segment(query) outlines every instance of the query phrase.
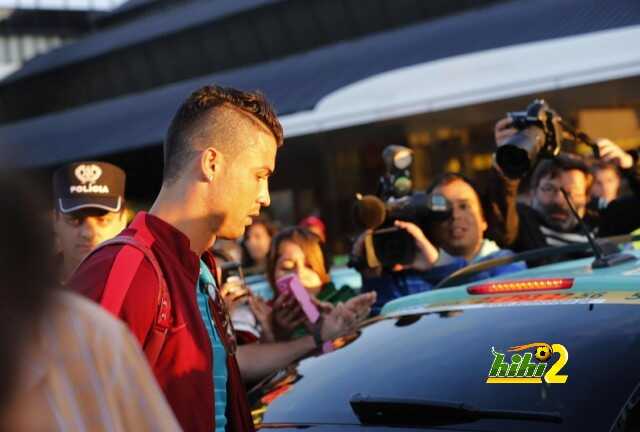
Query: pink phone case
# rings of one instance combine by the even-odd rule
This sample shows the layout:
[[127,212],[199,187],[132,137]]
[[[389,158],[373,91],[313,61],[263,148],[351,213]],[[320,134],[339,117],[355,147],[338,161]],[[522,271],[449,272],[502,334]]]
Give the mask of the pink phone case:
[[304,288],[296,274],[292,274],[283,277],[277,280],[276,284],[279,292],[282,294],[289,292],[293,294],[311,323],[315,323],[319,319],[320,314],[316,306],[312,302],[308,291]]

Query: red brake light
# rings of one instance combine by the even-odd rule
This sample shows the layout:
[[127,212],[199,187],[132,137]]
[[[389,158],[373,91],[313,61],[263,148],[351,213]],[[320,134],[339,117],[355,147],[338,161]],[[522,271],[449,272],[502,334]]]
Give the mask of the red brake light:
[[504,293],[531,291],[543,291],[565,289],[570,289],[573,285],[573,278],[544,278],[542,279],[505,280],[476,285],[467,288],[468,294],[481,294]]

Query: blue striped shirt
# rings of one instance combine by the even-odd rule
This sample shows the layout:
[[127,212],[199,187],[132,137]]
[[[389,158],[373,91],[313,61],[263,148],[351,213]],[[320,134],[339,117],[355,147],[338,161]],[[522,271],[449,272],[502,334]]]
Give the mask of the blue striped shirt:
[[215,288],[215,281],[209,269],[201,259],[200,264],[200,273],[197,288],[197,302],[201,316],[211,342],[213,361],[213,379],[215,394],[215,410],[214,414],[215,418],[216,432],[224,432],[227,421],[225,413],[226,409],[227,389],[227,377],[226,352],[212,318],[211,312],[208,300],[209,295],[217,295]]

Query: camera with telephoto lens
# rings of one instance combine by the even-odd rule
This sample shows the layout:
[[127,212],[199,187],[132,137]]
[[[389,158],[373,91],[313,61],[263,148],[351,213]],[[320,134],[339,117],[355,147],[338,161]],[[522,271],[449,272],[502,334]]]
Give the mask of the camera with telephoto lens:
[[519,179],[525,176],[535,165],[539,158],[551,158],[559,154],[564,133],[563,127],[564,123],[562,119],[555,111],[550,108],[544,100],[536,99],[522,112],[511,112],[507,114],[511,120],[511,126],[519,131],[496,150],[496,162],[506,176],[513,179]]
[[442,195],[414,192],[410,172],[410,168],[413,161],[413,151],[406,147],[393,145],[385,148],[382,154],[386,170],[385,174],[380,178],[377,195],[359,196],[354,208],[354,219],[364,228],[373,230],[372,236],[365,238],[365,260],[368,267],[377,267],[390,268],[397,264],[409,264],[414,261],[417,250],[414,238],[407,232],[394,226],[395,221],[400,220],[415,223],[423,232],[431,223],[448,219],[451,215],[451,205]]

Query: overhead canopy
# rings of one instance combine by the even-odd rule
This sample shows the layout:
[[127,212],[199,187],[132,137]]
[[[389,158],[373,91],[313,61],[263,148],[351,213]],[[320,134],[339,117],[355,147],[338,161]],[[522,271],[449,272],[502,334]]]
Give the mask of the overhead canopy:
[[252,9],[265,4],[272,3],[279,0],[215,0],[215,7],[208,1],[195,1],[186,3],[182,7],[156,13],[149,15],[119,26],[89,35],[77,41],[36,57],[28,62],[18,71],[2,81],[2,85],[33,76],[48,70],[87,60],[120,49],[211,22],[243,11]]
[[181,101],[193,90],[208,83],[262,90],[276,106],[281,116],[288,137],[410,114],[447,108],[523,94],[636,75],[640,72],[640,50],[632,49],[640,38],[640,2],[633,0],[613,0],[606,2],[595,0],[541,0],[536,2],[516,1],[320,49],[281,60],[195,79],[136,95],[132,95],[22,122],[0,128],[0,143],[5,149],[11,144],[14,160],[23,165],[50,165],[69,160],[97,156],[140,148],[161,142],[170,119]]

